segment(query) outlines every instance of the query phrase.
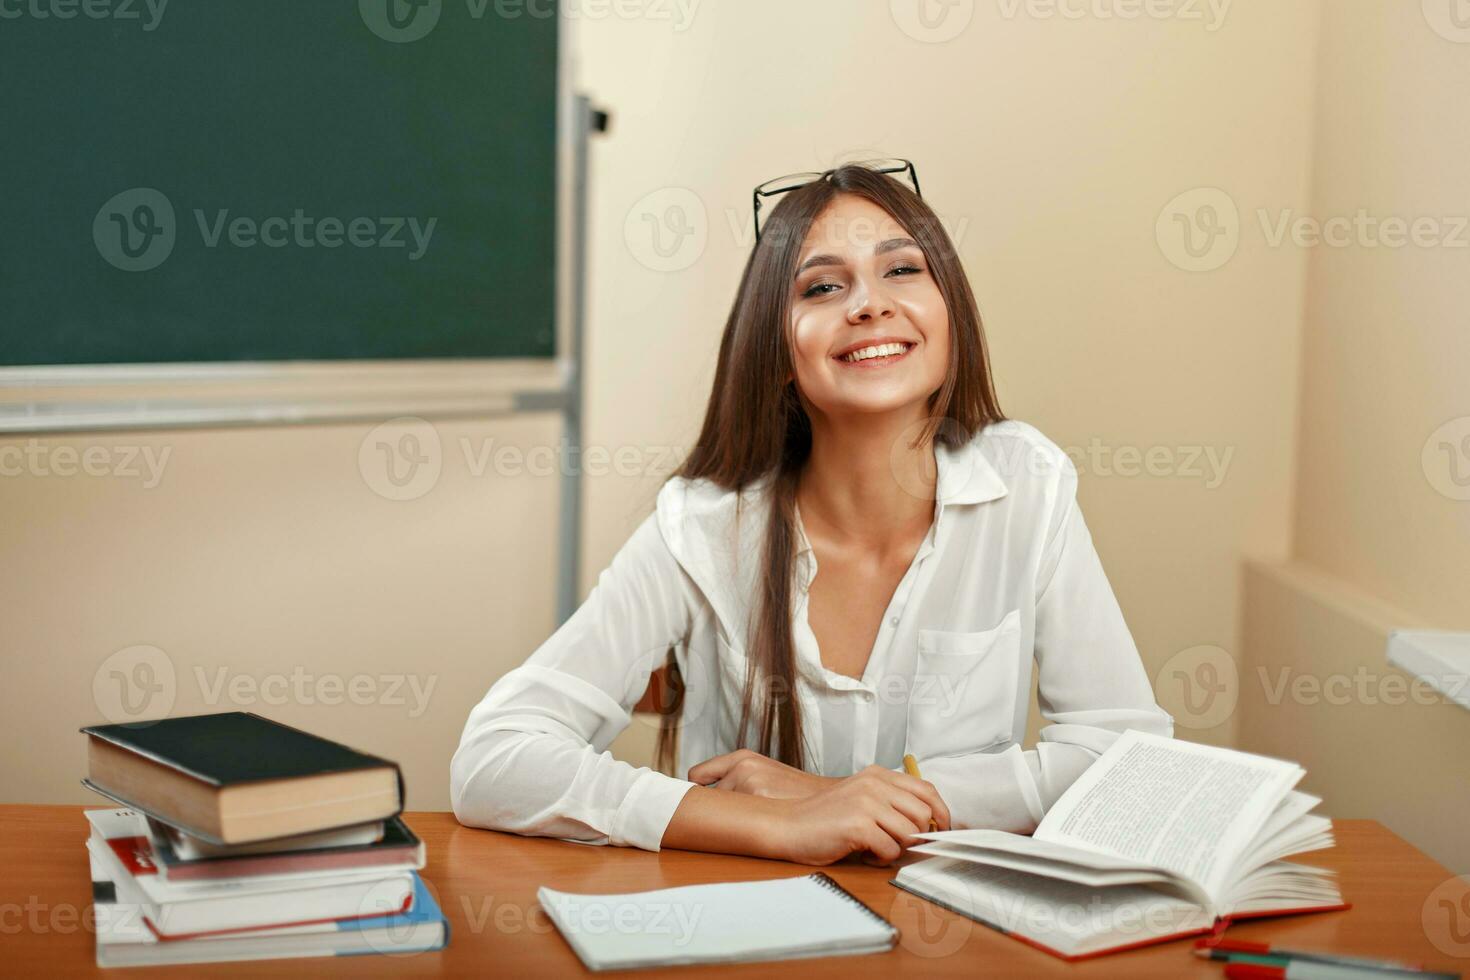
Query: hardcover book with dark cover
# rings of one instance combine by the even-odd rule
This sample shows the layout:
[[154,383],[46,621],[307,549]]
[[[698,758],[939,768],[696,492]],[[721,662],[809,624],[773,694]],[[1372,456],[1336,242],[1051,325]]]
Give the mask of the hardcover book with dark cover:
[[89,778],[83,782],[97,791],[211,843],[234,844],[288,836],[394,817],[402,810],[403,788],[398,764],[250,713],[229,712],[145,722],[86,727],[81,730],[89,736]]

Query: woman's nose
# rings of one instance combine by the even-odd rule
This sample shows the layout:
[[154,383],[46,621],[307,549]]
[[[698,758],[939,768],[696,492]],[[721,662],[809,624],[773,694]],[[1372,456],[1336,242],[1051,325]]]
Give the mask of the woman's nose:
[[859,277],[853,284],[851,292],[852,301],[848,314],[849,322],[860,323],[893,316],[894,308],[885,285],[881,279],[871,280],[865,277]]

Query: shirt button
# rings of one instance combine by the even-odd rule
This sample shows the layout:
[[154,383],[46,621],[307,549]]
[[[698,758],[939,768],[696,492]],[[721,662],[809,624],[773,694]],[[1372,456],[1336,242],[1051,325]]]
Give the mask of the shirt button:
[[899,626],[899,617],[895,616],[890,618],[889,622],[890,626],[895,627]]

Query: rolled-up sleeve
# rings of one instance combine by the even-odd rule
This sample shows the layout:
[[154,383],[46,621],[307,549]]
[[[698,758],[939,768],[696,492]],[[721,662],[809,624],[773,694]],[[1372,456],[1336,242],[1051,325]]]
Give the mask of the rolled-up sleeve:
[[1037,568],[1034,647],[1038,673],[1038,705],[1046,722],[1034,750],[1012,745],[1002,751],[921,761],[925,778],[933,782],[950,807],[956,826],[989,828],[1029,834],[1059,797],[1126,729],[1137,729],[1170,738],[1174,721],[1155,701],[1150,681],[1094,546],[1075,496],[1076,472],[1068,463],[1063,468]]
[[498,679],[470,714],[451,764],[451,800],[456,817],[465,825],[600,844],[629,845],[657,851],[666,827],[691,783],[615,759],[606,748],[627,725],[652,671],[664,663],[668,650],[686,637],[692,617],[690,592],[685,575],[662,538],[654,515],[648,516],[617,554],[581,607],[526,662]]

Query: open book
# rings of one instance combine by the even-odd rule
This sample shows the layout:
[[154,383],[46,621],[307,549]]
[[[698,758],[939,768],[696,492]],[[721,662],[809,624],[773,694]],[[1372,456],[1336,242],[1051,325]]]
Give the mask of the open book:
[[929,842],[911,849],[933,858],[901,868],[893,884],[1059,956],[1073,959],[1212,930],[1217,920],[1346,908],[1330,870],[1280,860],[1288,856],[1333,846],[1331,821],[1309,813],[1321,800],[1292,789],[1305,773],[1294,763],[1132,731],[1125,732],[1054,804],[1031,837],[982,829],[919,834]]

